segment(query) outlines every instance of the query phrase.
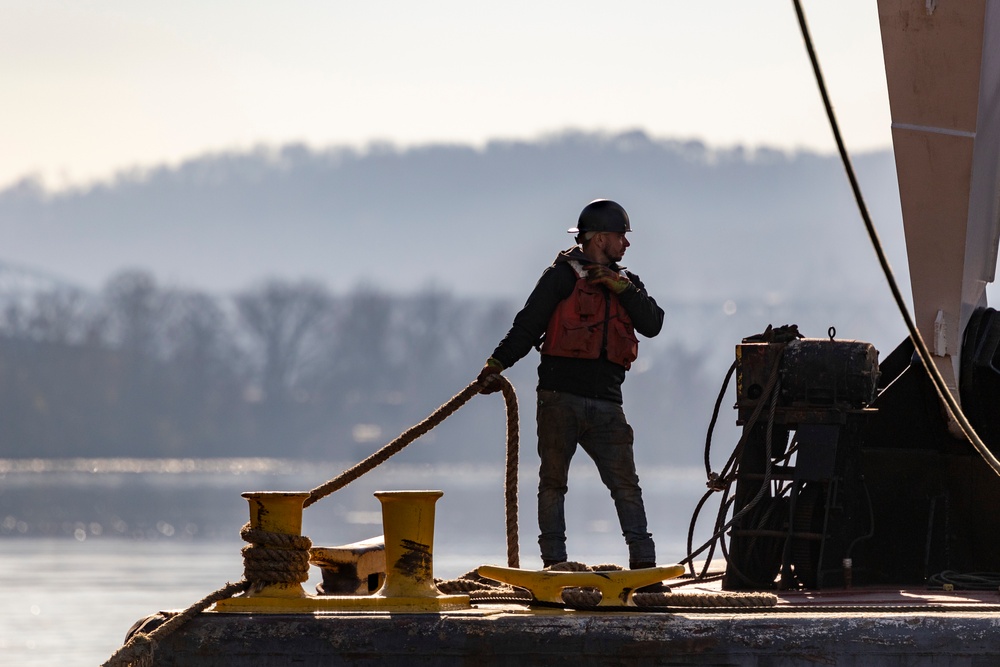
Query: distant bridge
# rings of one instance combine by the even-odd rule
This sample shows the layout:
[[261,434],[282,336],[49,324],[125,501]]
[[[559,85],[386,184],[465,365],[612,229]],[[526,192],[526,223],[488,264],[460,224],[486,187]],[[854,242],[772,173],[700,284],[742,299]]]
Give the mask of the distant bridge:
[[63,278],[42,270],[15,264],[0,259],[0,302],[7,302],[29,298],[35,294],[62,290],[84,292],[85,289]]

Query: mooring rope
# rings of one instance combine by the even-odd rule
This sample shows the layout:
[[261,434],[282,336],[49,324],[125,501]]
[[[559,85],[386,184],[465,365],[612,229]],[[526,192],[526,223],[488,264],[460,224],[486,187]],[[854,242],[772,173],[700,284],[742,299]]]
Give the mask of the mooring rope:
[[493,376],[502,378],[501,390],[505,401],[506,421],[505,486],[505,522],[507,538],[507,553],[508,567],[519,568],[518,497],[519,435],[519,427],[518,404],[515,391],[510,382],[501,376]]
[[[483,385],[478,382],[472,382],[422,421],[408,429],[373,454],[347,470],[310,491],[310,496],[302,503],[305,508],[349,484],[383,463],[417,439],[437,426],[482,391]],[[507,537],[508,567],[519,567],[518,518],[517,488],[518,484],[519,420],[516,393],[511,383],[500,374],[489,376],[488,382],[499,382],[505,402],[506,416],[505,515]]]
[[136,631],[101,667],[152,667],[154,654],[158,641],[169,635],[216,602],[230,598],[249,589],[250,583],[244,580],[236,583],[229,583],[195,603],[183,611],[172,615],[164,622],[149,632]]
[[309,579],[309,550],[312,545],[311,540],[305,536],[284,534],[253,528],[248,522],[241,530],[241,537],[249,544],[242,549],[244,564],[244,580],[249,581],[253,590],[270,584],[283,583],[302,583]]
[[471,600],[493,600],[518,598],[525,602],[529,600],[531,596],[529,591],[481,575],[474,569],[451,580],[436,579],[435,584],[442,593],[449,594],[468,593]]
[[[668,607],[730,608],[771,607],[777,605],[777,598],[774,594],[763,592],[691,592],[679,593],[669,590],[644,592],[640,589],[634,593],[632,599],[636,605],[633,609]],[[603,598],[599,589],[586,587],[566,587],[560,594],[566,607],[577,609],[589,609],[596,608]],[[624,569],[620,565],[612,564],[600,564],[589,566],[583,563],[571,561],[554,565],[547,569],[557,571],[580,572],[604,572]]]
[[333,478],[311,490],[309,497],[303,502],[303,508],[307,507],[349,484],[383,463],[420,437],[434,428],[480,392],[482,386],[473,382],[442,405],[425,419],[408,429],[371,455]]
[[308,537],[284,534],[253,528],[247,522],[241,530],[241,537],[249,544],[242,549],[244,564],[244,578],[236,583],[229,583],[179,613],[171,615],[167,620],[147,633],[140,627],[101,667],[150,667],[153,663],[153,655],[157,642],[170,634],[216,602],[230,598],[242,592],[259,590],[267,585],[282,583],[302,583],[309,579],[309,549],[312,544]]
[[[148,633],[139,628],[101,667],[151,667],[157,642],[173,632],[213,604],[243,592],[276,583],[301,583],[308,580],[310,541],[308,537],[283,534],[252,528],[248,522],[241,530],[241,537],[250,544],[242,549],[244,561],[244,577],[240,582],[227,584],[169,619]],[[437,426],[481,391],[484,386],[474,381],[423,420],[359,463],[311,491],[302,507],[307,507],[361,477]],[[516,391],[508,380],[500,374],[489,377],[488,382],[499,382],[506,406],[506,453],[505,492],[508,563],[509,567],[519,567],[517,507],[519,432]]]

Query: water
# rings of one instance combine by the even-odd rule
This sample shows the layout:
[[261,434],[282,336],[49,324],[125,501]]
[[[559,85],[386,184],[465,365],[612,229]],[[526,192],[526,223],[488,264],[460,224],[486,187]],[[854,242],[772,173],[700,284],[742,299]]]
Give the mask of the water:
[[[158,461],[122,460],[0,461],[0,652],[0,666],[98,666],[119,647],[132,623],[159,610],[184,608],[227,583],[242,578],[239,529],[248,518],[247,503],[239,495],[246,490],[309,490],[345,468],[337,464],[260,459],[244,460]],[[502,469],[498,466],[388,465],[308,508],[303,517],[303,532],[318,545],[342,544],[381,534],[379,503],[371,496],[375,490],[436,488],[446,492],[436,507],[435,576],[451,579],[483,563],[506,564]],[[582,459],[572,469],[567,509],[570,558],[588,563],[628,561],[611,501],[588,460]],[[651,468],[641,471],[651,530],[656,538],[660,563],[676,562],[685,554],[684,542],[691,513],[704,488],[703,470]],[[534,470],[520,471],[519,518],[522,567],[540,568],[535,540]],[[315,568],[305,590],[312,592],[322,576]]]
[[128,539],[89,539],[84,541],[54,538],[0,540],[0,585],[4,592],[0,600],[0,664],[13,666],[100,665],[121,645],[129,628],[137,619],[163,609],[184,608],[230,581],[239,580],[242,571],[237,545],[212,540],[194,541],[140,541]]

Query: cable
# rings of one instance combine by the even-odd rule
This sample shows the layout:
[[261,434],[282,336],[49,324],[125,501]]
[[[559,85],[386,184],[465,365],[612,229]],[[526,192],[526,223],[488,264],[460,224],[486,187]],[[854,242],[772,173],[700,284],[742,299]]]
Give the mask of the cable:
[[928,577],[927,584],[929,588],[949,590],[982,590],[997,591],[1000,587],[1000,573],[990,572],[959,573],[950,569]]
[[813,45],[800,0],[793,0],[800,28],[832,131],[860,213],[886,279],[923,365],[928,374],[939,397],[974,448],[997,475],[1000,475],[1000,463],[974,430],[932,359],[931,355],[906,306],[866,206],[854,171],[842,138]]

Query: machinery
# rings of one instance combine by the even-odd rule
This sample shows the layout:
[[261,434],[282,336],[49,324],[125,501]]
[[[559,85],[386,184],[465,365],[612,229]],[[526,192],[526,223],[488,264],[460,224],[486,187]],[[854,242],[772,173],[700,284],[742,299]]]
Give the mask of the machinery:
[[739,460],[725,587],[732,589],[769,589],[778,575],[780,588],[815,588],[851,576],[850,558],[870,527],[859,446],[862,434],[874,411],[868,407],[874,399],[879,373],[876,349],[866,342],[835,340],[832,331],[829,339],[803,339],[793,327],[786,327],[744,340],[736,349],[738,423],[745,429],[736,454]]
[[[957,3],[878,0],[892,121],[892,132],[910,272],[915,326],[930,352],[929,366],[923,365],[912,335],[880,362],[872,345],[856,341],[800,338],[794,328],[772,329],[737,346],[737,411],[743,435],[734,457],[738,460],[725,587],[733,589],[849,586],[853,583],[915,584],[943,571],[1000,573],[1000,476],[992,453],[1000,450],[1000,316],[986,305],[986,284],[994,280],[1000,227],[1000,1],[984,0]],[[962,410],[988,450],[982,450],[944,401],[933,372],[961,402]]]

